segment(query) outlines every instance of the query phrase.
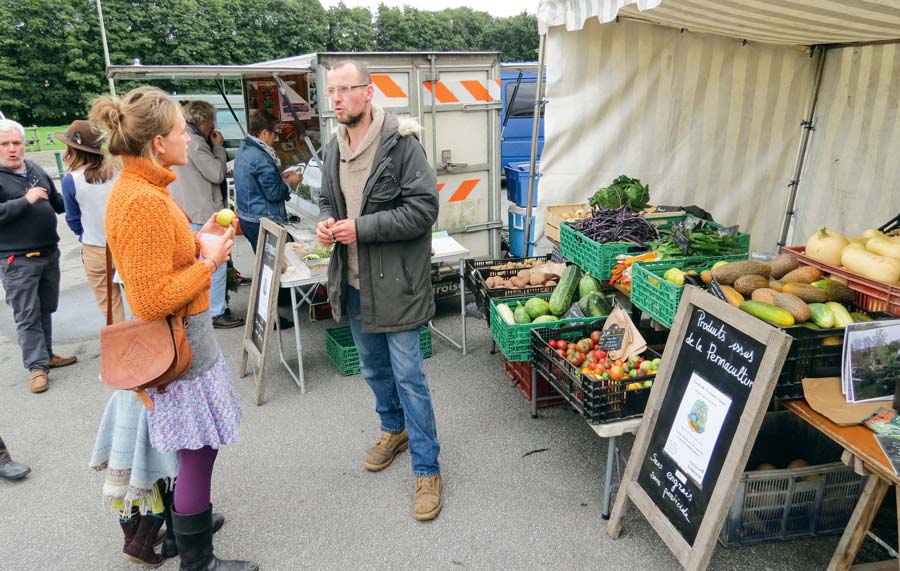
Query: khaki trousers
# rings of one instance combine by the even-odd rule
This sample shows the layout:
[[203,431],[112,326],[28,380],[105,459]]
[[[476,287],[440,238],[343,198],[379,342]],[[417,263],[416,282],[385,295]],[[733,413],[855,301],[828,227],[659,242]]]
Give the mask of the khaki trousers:
[[[105,320],[107,308],[107,284],[105,247],[86,245],[82,245],[82,260],[89,283],[94,293],[96,301]],[[125,313],[119,284],[112,283],[112,309],[113,323],[117,323],[125,320]],[[115,267],[113,263],[113,272]]]

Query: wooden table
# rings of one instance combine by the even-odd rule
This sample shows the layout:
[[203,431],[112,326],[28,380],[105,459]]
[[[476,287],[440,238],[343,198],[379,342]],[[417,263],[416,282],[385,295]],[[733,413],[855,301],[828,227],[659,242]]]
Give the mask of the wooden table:
[[[883,571],[900,569],[900,562],[893,560],[857,565],[852,565],[856,556],[889,487],[900,483],[900,477],[895,475],[888,461],[874,437],[874,433],[863,425],[843,426],[836,424],[810,407],[804,399],[783,402],[784,406],[844,448],[842,461],[853,468],[856,473],[869,477],[861,496],[854,510],[827,569],[831,571]],[[900,514],[900,488],[896,488],[898,508]]]

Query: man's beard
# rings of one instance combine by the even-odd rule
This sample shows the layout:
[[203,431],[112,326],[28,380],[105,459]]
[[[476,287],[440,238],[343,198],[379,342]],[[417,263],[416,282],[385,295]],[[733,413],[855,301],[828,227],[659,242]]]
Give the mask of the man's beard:
[[355,127],[360,123],[364,116],[364,111],[354,115],[352,115],[343,120],[339,119],[338,118],[338,122],[344,125],[349,128]]

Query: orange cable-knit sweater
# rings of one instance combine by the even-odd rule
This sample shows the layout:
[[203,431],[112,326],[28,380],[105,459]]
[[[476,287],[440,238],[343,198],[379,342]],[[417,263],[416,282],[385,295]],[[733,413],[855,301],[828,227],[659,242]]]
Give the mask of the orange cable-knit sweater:
[[124,168],[109,195],[105,216],[105,225],[108,243],[117,268],[125,285],[127,300],[134,314],[142,320],[152,321],[174,313],[181,314],[186,305],[189,316],[209,309],[209,291],[211,284],[211,268],[197,260],[199,245],[182,210],[170,196],[166,187],[177,178],[173,171],[144,158],[125,156],[123,160]]

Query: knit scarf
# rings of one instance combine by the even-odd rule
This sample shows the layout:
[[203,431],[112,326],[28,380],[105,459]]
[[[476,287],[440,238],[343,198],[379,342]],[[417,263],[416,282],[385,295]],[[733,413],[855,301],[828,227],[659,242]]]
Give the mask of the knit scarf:
[[247,135],[250,139],[258,144],[262,149],[266,151],[276,164],[277,168],[281,166],[281,162],[273,148],[262,140],[252,135]]

